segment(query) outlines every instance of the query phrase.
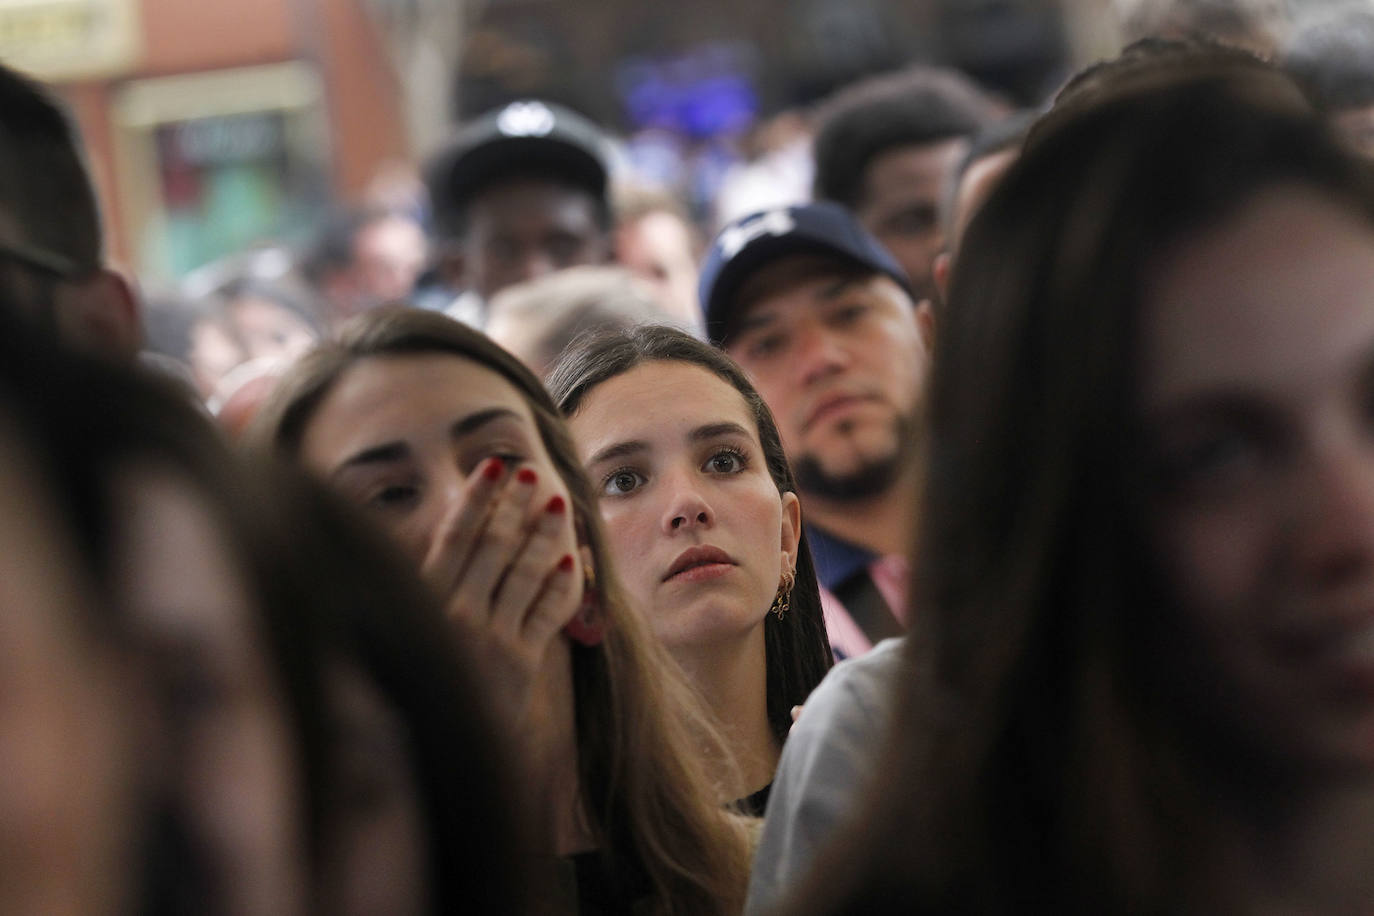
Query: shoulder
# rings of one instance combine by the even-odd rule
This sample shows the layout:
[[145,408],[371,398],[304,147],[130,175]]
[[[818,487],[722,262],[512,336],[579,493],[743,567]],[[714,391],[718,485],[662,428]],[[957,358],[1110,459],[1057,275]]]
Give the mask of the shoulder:
[[799,734],[818,729],[829,730],[837,722],[869,723],[880,726],[890,710],[896,684],[906,666],[905,638],[897,638],[884,641],[863,655],[840,662],[829,672],[809,697],[788,741]]

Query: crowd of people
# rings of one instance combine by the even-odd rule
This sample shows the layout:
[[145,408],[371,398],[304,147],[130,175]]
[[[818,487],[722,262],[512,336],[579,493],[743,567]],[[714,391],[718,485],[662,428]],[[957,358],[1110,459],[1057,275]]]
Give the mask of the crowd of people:
[[1094,912],[1359,913],[1374,907],[1374,156],[1374,14],[1353,8],[1266,56],[1203,36],[1146,37],[1068,79],[1040,110],[1016,111],[960,73],[921,65],[842,88],[815,112],[813,197],[703,227],[671,195],[616,189],[604,132],[568,108],[529,98],[473,120],[424,166],[429,213],[373,208],[340,213],[305,258],[267,247],[205,268],[168,298],[146,300],[104,260],[98,207],[71,121],[47,88],[0,67],[0,795],[0,912],[72,914],[758,914]]

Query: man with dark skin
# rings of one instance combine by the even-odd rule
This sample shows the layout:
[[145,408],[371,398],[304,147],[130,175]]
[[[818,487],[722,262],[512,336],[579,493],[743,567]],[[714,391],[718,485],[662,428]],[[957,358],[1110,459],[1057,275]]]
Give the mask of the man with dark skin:
[[[432,202],[440,278],[452,289],[465,291],[484,303],[505,287],[570,266],[605,263],[611,256],[609,208],[606,195],[607,175],[601,134],[589,121],[560,106],[533,100],[516,102],[476,119],[430,162],[426,172]],[[479,320],[484,305],[459,316]]]
[[814,198],[834,201],[852,210],[861,224],[891,252],[906,273],[917,301],[932,297],[932,262],[945,243],[939,211],[949,177],[966,149],[970,137],[1005,115],[1005,109],[957,71],[920,66],[850,84],[820,105],[814,148],[815,163]]

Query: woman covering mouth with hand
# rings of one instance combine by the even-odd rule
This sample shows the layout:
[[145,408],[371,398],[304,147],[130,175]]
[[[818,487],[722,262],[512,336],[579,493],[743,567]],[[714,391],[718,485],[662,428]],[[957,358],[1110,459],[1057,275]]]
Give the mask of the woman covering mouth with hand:
[[611,549],[630,598],[706,700],[725,733],[738,768],[735,778],[743,810],[762,815],[793,707],[802,702],[832,664],[814,571],[802,531],[800,503],[772,416],[736,364],[713,348],[673,328],[646,327],[575,343],[550,374],[548,384],[570,424],[607,526]]
[[479,672],[515,745],[516,773],[538,845],[521,865],[553,911],[584,913],[726,914],[740,911],[747,872],[747,825],[718,806],[725,789],[710,783],[695,749],[705,745],[726,753],[670,659],[630,608],[613,571],[593,496],[556,409],[535,376],[488,338],[436,313],[397,308],[369,311],[311,352],[285,377],[257,420],[256,441],[303,464],[359,504],[406,550],[441,599],[455,630],[484,664]]

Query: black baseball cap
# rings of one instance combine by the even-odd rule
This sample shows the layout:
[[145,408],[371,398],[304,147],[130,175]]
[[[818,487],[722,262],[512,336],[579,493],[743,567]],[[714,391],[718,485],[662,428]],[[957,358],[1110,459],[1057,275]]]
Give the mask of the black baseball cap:
[[717,346],[723,343],[736,309],[735,296],[741,285],[750,275],[767,264],[789,255],[811,253],[833,256],[890,277],[908,293],[912,293],[908,277],[890,254],[843,206],[829,202],[817,202],[756,212],[726,225],[716,237],[702,267],[699,286],[699,295],[708,339]]
[[460,210],[479,190],[510,175],[542,175],[586,190],[604,205],[608,180],[606,137],[591,121],[565,107],[549,102],[530,99],[513,102],[483,114],[460,129],[449,143],[429,160],[425,172],[436,218],[444,211]]

